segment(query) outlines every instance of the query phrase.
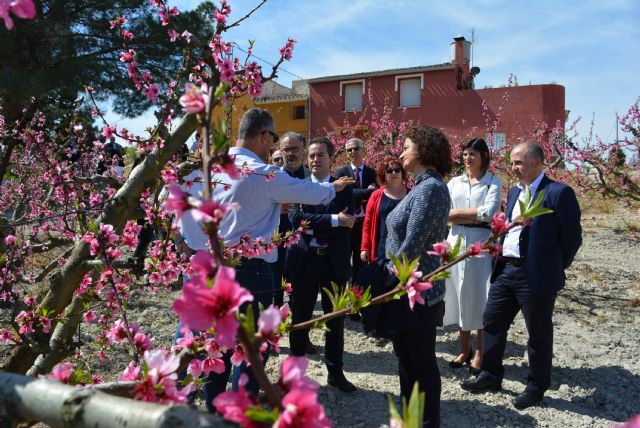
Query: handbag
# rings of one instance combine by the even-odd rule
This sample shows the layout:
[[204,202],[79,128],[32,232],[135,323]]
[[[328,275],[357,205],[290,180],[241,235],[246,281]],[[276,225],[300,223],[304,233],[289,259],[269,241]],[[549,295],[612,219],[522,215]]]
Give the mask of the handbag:
[[[363,329],[369,335],[391,339],[399,334],[420,324],[418,316],[409,306],[408,297],[405,295],[399,299],[395,299],[381,304],[371,305],[361,309]],[[365,266],[359,271],[356,283],[364,288],[371,287],[371,298],[375,297],[390,291],[398,285],[398,279],[385,268],[389,259],[382,259]]]

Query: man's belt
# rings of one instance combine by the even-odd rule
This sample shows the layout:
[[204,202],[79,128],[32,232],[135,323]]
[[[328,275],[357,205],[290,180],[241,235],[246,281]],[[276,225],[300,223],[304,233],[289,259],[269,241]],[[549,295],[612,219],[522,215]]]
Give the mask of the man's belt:
[[513,266],[518,266],[518,267],[523,265],[524,261],[522,258],[514,257],[503,257],[504,262]]
[[460,225],[466,228],[479,228],[491,230],[491,226],[490,223],[486,222],[482,222],[484,223],[472,224],[466,224]]
[[312,254],[319,256],[323,256],[328,255],[329,249],[328,247],[309,247],[309,252]]

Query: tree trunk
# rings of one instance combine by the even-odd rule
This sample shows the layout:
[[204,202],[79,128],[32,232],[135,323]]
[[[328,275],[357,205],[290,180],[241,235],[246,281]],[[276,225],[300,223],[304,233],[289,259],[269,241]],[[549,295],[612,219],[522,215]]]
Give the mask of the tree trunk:
[[222,427],[229,426],[220,417],[199,411],[186,406],[169,406],[133,400],[106,394],[90,387],[86,388],[68,386],[60,382],[44,378],[38,379],[10,373],[0,373],[0,427],[11,427],[20,421],[40,421],[52,427],[135,427],[140,428],[163,427],[171,428],[178,427]]
[[[165,144],[162,150],[156,148],[133,170],[128,179],[118,191],[111,202],[95,222],[97,224],[110,224],[119,231],[127,221],[139,207],[141,192],[155,184],[163,167],[179,150],[197,128],[197,118],[193,115],[187,115],[172,135],[165,137]],[[87,242],[79,241],[64,265],[59,272],[51,276],[50,289],[40,305],[60,315],[71,302],[73,294],[84,275],[92,268],[83,263],[92,258],[89,254]],[[51,348],[60,357],[66,355],[63,348],[69,342],[77,324],[81,321],[81,316],[71,316],[68,321],[69,325],[57,323],[48,338],[53,335],[56,339],[55,343],[41,343],[41,350],[25,344],[17,346],[2,363],[1,370],[18,373],[26,373],[36,360],[39,354],[48,354]],[[61,359],[57,358],[47,358],[47,363],[34,370],[31,374],[43,374]],[[61,328],[66,332],[61,335]],[[41,362],[45,355],[40,356]]]

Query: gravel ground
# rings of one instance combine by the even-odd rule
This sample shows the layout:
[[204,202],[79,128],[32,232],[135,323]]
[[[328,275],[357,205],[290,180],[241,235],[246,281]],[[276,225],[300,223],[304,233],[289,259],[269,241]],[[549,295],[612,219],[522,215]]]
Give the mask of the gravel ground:
[[[451,370],[447,363],[459,352],[458,336],[456,328],[445,328],[438,332],[436,349],[442,378],[442,425],[446,427],[485,426],[604,426],[623,421],[640,412],[640,371],[638,338],[640,334],[640,240],[626,235],[616,221],[602,215],[584,220],[584,243],[567,275],[567,286],[558,296],[554,317],[555,332],[552,384],[540,406],[522,411],[515,410],[511,401],[524,389],[528,370],[526,351],[527,333],[522,317],[518,315],[509,333],[505,359],[506,372],[502,392],[476,395],[463,391],[458,384],[468,376],[466,370]],[[358,388],[357,392],[348,395],[326,385],[326,370],[322,361],[324,339],[320,331],[312,331],[312,342],[318,346],[320,354],[310,356],[309,375],[321,383],[319,397],[335,427],[369,427],[388,426],[389,417],[387,395],[392,394],[398,403],[399,385],[397,374],[397,363],[389,343],[382,345],[364,335],[359,323],[346,319],[344,368],[347,376]],[[157,346],[169,347],[177,320],[169,307],[178,293],[160,292],[155,295],[132,299],[130,320],[138,323],[153,336]],[[116,355],[107,363],[97,363],[99,370],[105,373],[119,371],[129,361],[125,353],[114,349]],[[282,340],[282,355],[270,358],[267,368],[269,376],[274,380],[278,374],[277,362],[288,354],[288,340]],[[639,213],[631,217],[638,225]]]

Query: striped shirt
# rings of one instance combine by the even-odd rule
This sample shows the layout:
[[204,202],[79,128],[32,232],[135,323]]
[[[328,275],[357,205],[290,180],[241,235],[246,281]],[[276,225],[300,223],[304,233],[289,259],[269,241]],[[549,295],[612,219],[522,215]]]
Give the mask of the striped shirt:
[[[285,172],[272,165],[267,165],[254,153],[246,148],[234,147],[229,150],[229,155],[235,155],[235,165],[239,168],[246,167],[254,170],[254,173],[234,179],[223,173],[212,175],[212,180],[231,185],[226,191],[223,184],[216,185],[213,191],[213,199],[218,202],[225,203],[238,203],[241,209],[228,211],[220,224],[220,234],[224,240],[226,245],[236,245],[243,234],[254,240],[259,237],[263,237],[267,242],[277,232],[280,219],[280,203],[300,203],[312,205],[327,204],[335,197],[335,189],[331,183],[315,183],[310,180],[301,180],[290,176]],[[268,262],[277,262],[277,252],[258,256]],[[274,176],[267,181],[266,175],[274,172]]]
[[[433,250],[433,244],[445,240],[447,231],[447,224],[451,201],[448,189],[441,176],[436,172],[427,170],[415,178],[415,186],[388,215],[386,221],[388,236],[386,245],[387,253],[393,255],[401,260],[404,253],[410,260],[420,257],[418,269],[424,274],[429,274],[441,265],[438,257],[428,255],[427,252]],[[445,291],[445,281],[435,281],[432,288],[426,292],[427,304],[430,306],[443,300]]]

